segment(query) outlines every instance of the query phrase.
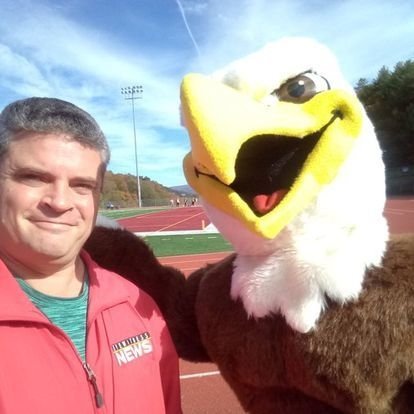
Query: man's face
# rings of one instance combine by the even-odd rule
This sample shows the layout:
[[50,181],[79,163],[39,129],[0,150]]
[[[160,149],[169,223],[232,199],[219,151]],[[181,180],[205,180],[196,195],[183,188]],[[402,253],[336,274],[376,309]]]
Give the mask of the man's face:
[[67,264],[73,262],[92,230],[96,217],[102,180],[102,160],[98,151],[83,146],[76,141],[68,140],[63,134],[49,134],[30,132],[22,132],[17,135],[10,145],[8,152],[0,161],[0,256],[30,268],[36,268],[44,262]]

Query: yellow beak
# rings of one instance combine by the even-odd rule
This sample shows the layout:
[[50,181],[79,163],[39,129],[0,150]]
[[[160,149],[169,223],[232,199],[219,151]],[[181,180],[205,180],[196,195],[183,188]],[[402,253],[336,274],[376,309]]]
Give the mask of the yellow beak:
[[[322,188],[333,181],[361,131],[363,112],[361,105],[355,96],[340,90],[331,90],[317,94],[310,100],[302,104],[279,102],[274,106],[268,107],[229,87],[202,75],[190,74],[183,79],[181,90],[181,102],[184,122],[188,130],[191,142],[191,151],[184,159],[184,173],[189,184],[205,199],[212,205],[237,219],[254,233],[266,238],[273,238],[300,212],[312,201]],[[236,166],[243,147],[250,141],[263,136],[276,140],[307,140],[310,136],[315,142],[296,174],[294,179],[283,198],[272,210],[263,215],[257,215],[251,204],[232,188],[238,179]],[[252,178],[251,191],[254,191],[255,183]],[[281,154],[274,153],[275,159],[280,158]]]

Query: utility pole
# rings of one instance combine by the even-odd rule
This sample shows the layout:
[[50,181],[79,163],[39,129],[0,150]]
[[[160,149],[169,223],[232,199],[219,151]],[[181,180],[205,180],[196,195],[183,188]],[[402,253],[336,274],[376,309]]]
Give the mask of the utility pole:
[[142,99],[143,87],[140,85],[133,86],[129,86],[121,89],[121,94],[124,95],[126,100],[131,100],[132,108],[133,128],[134,138],[135,160],[135,164],[137,184],[137,193],[138,207],[140,208],[142,207],[141,192],[138,163],[137,142],[136,134],[135,113],[135,108],[134,101],[137,99]]

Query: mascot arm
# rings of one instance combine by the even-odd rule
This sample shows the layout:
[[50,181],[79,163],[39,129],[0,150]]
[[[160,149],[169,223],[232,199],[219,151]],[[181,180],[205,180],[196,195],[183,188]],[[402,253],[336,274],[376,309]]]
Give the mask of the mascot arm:
[[203,275],[201,270],[187,281],[184,275],[175,268],[161,265],[149,247],[143,240],[127,230],[102,227],[96,227],[85,245],[85,249],[98,264],[121,275],[147,293],[154,299],[163,314],[168,326],[179,356],[190,361],[204,362],[211,361],[201,342],[194,308],[200,281]]

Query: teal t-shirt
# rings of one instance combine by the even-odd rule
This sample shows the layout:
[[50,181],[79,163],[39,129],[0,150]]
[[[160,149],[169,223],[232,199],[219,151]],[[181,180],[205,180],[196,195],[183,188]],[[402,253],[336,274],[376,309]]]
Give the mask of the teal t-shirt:
[[46,295],[34,289],[22,279],[17,277],[16,278],[22,289],[31,301],[52,323],[60,328],[67,334],[74,344],[83,360],[85,361],[86,324],[89,287],[88,277],[86,275],[82,291],[79,296],[71,298],[64,298]]

